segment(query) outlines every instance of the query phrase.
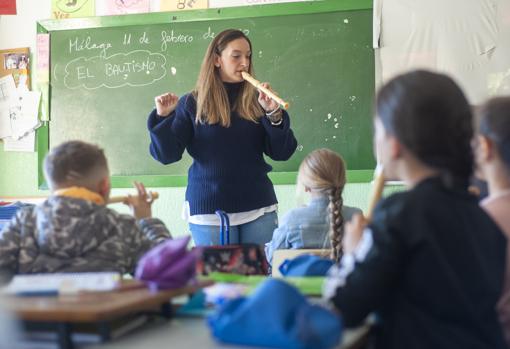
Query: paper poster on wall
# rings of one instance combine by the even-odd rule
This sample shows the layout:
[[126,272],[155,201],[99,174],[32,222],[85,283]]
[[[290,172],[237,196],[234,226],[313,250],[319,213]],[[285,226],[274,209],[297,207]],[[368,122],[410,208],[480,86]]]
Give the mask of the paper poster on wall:
[[170,11],[183,10],[200,9],[204,9],[208,8],[208,0],[161,0],[160,5],[160,11]]
[[35,152],[35,135],[36,135],[35,131],[30,132],[30,133],[19,139],[15,139],[10,137],[3,139],[4,145],[4,151],[8,151],[29,152]]
[[118,15],[140,13],[145,13],[149,12],[150,8],[150,0],[102,0],[96,2],[96,16]]
[[209,0],[209,7],[212,8],[233,7],[236,6],[259,5],[294,2],[313,1],[314,0]]
[[50,34],[46,33],[38,33],[36,40],[36,49],[37,53],[36,57],[37,65],[37,83],[41,84],[49,82],[49,64]]
[[95,15],[95,0],[52,0],[52,18],[61,19],[68,18],[87,17]]
[[21,110],[21,106],[19,103],[19,95],[14,82],[12,75],[8,75],[0,78],[0,139],[12,136],[12,120],[16,118],[20,114]]
[[16,86],[19,86],[20,81],[25,85],[26,89],[30,89],[30,79],[29,69],[30,57],[29,48],[27,47],[25,48],[14,48],[10,49],[0,50],[0,77],[11,75],[14,79]]
[[16,13],[16,0],[0,0],[0,15],[15,15]]

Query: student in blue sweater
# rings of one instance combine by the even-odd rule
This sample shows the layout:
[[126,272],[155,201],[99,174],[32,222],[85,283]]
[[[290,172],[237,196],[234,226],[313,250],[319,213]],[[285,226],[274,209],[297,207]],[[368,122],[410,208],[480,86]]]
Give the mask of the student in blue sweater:
[[506,348],[495,308],[503,287],[506,242],[502,232],[478,204],[477,199],[467,191],[474,164],[471,142],[473,135],[473,120],[469,104],[459,87],[447,76],[425,71],[415,71],[395,77],[382,88],[377,95],[374,140],[387,177],[403,180],[409,191],[394,194],[380,202],[374,212],[372,221],[367,225],[360,216],[356,216],[345,226],[344,255],[338,268],[333,267],[324,288],[324,295],[340,313],[346,326],[358,326],[370,312],[376,312],[378,319],[375,348],[413,349],[428,348],[443,349],[460,348],[483,349]]
[[271,171],[271,166],[264,161],[263,153],[275,160],[285,161],[295,152],[297,142],[290,127],[289,114],[279,108],[278,104],[243,80],[241,72],[253,74],[251,41],[239,30],[228,29],[218,34],[209,45],[203,61],[195,89],[190,93],[179,98],[174,94],[168,93],[155,97],[156,108],[149,115],[148,124],[151,139],[150,154],[163,164],[169,164],[180,160],[185,148],[194,160],[189,170],[183,217],[187,220],[196,245],[219,244],[219,219],[214,213],[218,208],[228,213],[232,227],[230,235],[231,243],[254,243],[263,244],[270,240],[273,231],[277,225],[277,200],[273,186],[267,174]]
[[361,210],[343,205],[342,193],[346,182],[346,173],[344,161],[338,154],[328,149],[318,149],[307,155],[301,163],[298,174],[298,185],[302,187],[304,191],[310,194],[311,199],[307,206],[294,209],[287,213],[283,218],[278,228],[274,231],[272,240],[266,244],[265,249],[267,259],[271,264],[274,251],[280,249],[311,249],[332,248],[331,259],[338,260],[342,253],[341,243],[343,236],[344,222],[350,220],[354,213],[362,214]]

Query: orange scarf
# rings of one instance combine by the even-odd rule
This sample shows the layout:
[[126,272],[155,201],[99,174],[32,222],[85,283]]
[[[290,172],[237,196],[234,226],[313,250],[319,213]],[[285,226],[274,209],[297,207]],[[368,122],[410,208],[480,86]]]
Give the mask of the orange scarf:
[[60,189],[53,192],[53,195],[58,196],[62,196],[75,198],[90,201],[96,204],[100,205],[104,205],[105,201],[103,197],[97,193],[85,188],[73,186],[71,187]]

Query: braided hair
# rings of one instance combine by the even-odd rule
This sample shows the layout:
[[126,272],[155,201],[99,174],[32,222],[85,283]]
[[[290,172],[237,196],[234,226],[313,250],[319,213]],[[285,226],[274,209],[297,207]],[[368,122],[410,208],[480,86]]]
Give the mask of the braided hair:
[[340,155],[328,149],[323,148],[314,151],[306,156],[300,166],[298,176],[298,182],[308,188],[329,198],[329,204],[328,208],[330,216],[330,226],[328,234],[332,249],[330,257],[335,260],[340,260],[342,253],[342,242],[344,231],[344,219],[342,215],[343,200],[342,195],[346,180],[346,173],[344,161]]
[[329,198],[330,202],[328,207],[330,214],[330,225],[329,236],[332,248],[330,258],[336,261],[340,259],[343,253],[342,245],[342,241],[344,233],[344,218],[342,214],[343,201],[342,194],[343,188],[332,188],[329,194]]

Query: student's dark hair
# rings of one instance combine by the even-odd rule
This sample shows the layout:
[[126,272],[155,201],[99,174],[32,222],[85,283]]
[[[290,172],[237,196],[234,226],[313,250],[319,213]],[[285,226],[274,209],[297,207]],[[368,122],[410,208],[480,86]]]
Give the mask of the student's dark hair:
[[510,170],[510,97],[497,97],[491,99],[484,104],[479,111],[478,117],[479,119],[479,133],[493,141],[502,160],[506,167]]
[[395,137],[422,162],[440,172],[445,183],[449,186],[458,186],[467,187],[474,167],[473,153],[470,142],[473,136],[473,116],[467,100],[459,86],[447,75],[420,70],[397,76],[382,87],[378,93],[376,104],[377,114],[387,132]]
[[95,145],[80,141],[74,140],[65,142],[53,148],[44,160],[44,169],[46,177],[49,182],[50,186],[55,187],[72,184],[79,185],[87,182],[90,177],[95,177],[96,171],[107,169],[107,160],[103,150]]

